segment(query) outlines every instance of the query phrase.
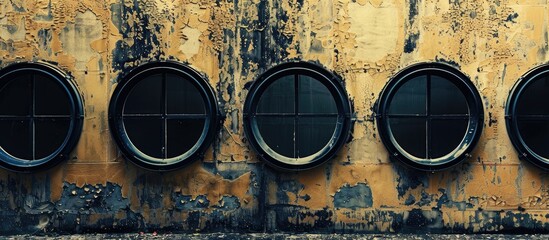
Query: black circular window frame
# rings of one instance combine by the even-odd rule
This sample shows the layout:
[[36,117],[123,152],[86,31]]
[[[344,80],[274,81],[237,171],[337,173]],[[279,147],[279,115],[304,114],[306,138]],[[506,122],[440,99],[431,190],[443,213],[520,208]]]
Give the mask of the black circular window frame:
[[[184,64],[173,61],[164,61],[144,64],[131,70],[128,74],[122,77],[115,90],[111,99],[109,107],[109,125],[111,129],[111,134],[125,158],[129,160],[133,163],[143,168],[155,171],[168,171],[177,169],[185,166],[203,157],[204,153],[214,140],[215,134],[219,126],[220,117],[215,92],[207,81],[202,75],[192,68]],[[186,152],[181,155],[171,158],[171,162],[159,163],[162,159],[155,158],[142,153],[131,141],[125,131],[122,114],[126,98],[137,83],[146,77],[158,73],[167,73],[165,72],[173,73],[188,78],[199,90],[204,101],[206,110],[204,130],[197,143],[198,147],[193,151]],[[169,117],[166,113],[162,117]],[[165,86],[163,91],[166,91]]]
[[[256,153],[268,164],[276,169],[286,171],[301,171],[310,169],[318,166],[333,158],[346,142],[349,138],[352,126],[352,107],[347,94],[343,86],[343,82],[335,74],[316,64],[307,62],[290,62],[288,63],[283,63],[269,69],[258,77],[251,86],[244,105],[244,128],[245,134],[250,144]],[[289,164],[277,159],[276,155],[272,155],[265,149],[268,149],[267,143],[261,139],[256,119],[256,111],[258,104],[263,92],[275,81],[286,75],[304,75],[309,76],[323,83],[328,89],[333,96],[338,110],[336,127],[331,141],[333,144],[328,145],[316,153],[308,157],[311,160],[305,163]],[[298,113],[294,115],[298,118]]]
[[[471,152],[476,145],[482,132],[484,115],[482,101],[479,93],[474,85],[465,74],[452,66],[442,63],[419,63],[406,67],[389,80],[382,92],[376,107],[376,120],[380,137],[389,153],[390,159],[396,159],[406,165],[418,170],[425,171],[438,171],[450,168],[462,162]],[[462,141],[452,152],[453,154],[437,159],[437,162],[433,164],[426,159],[419,159],[403,150],[402,149],[391,134],[388,113],[389,105],[396,91],[407,81],[415,77],[423,75],[434,75],[447,76],[447,79],[453,82],[463,93],[468,104],[469,112],[468,116],[469,120],[467,131]],[[425,117],[430,123],[430,119],[445,119],[445,116],[431,116],[428,111]],[[427,90],[427,95],[430,95],[430,90]],[[427,82],[431,81],[429,76]]]
[[[25,119],[31,122],[41,118],[46,119],[56,118],[60,117],[70,119],[70,123],[67,134],[63,142],[54,152],[43,158],[34,160],[22,159],[12,155],[0,148],[0,167],[13,171],[20,172],[34,172],[48,169],[68,159],[71,151],[74,149],[81,135],[83,124],[83,103],[82,98],[77,89],[76,85],[71,81],[71,77],[56,66],[52,64],[44,62],[27,62],[12,64],[0,70],[0,90],[3,86],[5,81],[9,82],[10,79],[5,80],[6,77],[22,74],[34,73],[46,75],[61,85],[63,89],[67,94],[69,98],[70,116],[41,116],[33,113],[29,116],[15,118]],[[10,120],[15,117],[9,116],[3,116],[2,119],[6,120]],[[32,84],[34,89],[34,78]],[[34,109],[34,98],[32,107]],[[0,137],[3,135],[0,132]]]
[[[549,170],[549,159],[539,155],[528,146],[520,133],[518,124],[520,116],[518,116],[517,111],[518,101],[524,91],[532,84],[541,77],[549,76],[549,64],[545,64],[532,69],[523,75],[515,84],[510,92],[507,102],[505,115],[506,121],[506,127],[511,141],[516,150],[518,151],[520,159],[525,159],[535,165],[545,170]],[[549,115],[538,115],[531,118],[544,119],[549,120]],[[542,102],[544,99],[540,99]]]

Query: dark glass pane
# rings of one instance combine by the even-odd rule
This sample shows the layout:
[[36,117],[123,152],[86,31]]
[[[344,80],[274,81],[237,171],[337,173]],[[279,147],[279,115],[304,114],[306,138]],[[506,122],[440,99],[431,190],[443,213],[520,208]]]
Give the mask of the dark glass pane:
[[167,143],[167,148],[168,158],[175,157],[183,154],[190,150],[198,141],[202,134],[204,129],[205,119],[198,120],[194,119],[180,119],[176,120],[167,120],[167,132],[168,136]]
[[33,160],[32,131],[28,120],[23,121],[19,120],[0,120],[0,131],[1,135],[0,140],[0,147],[9,154],[15,157],[28,160]]
[[407,81],[397,90],[390,103],[388,113],[391,114],[426,114],[426,76],[420,76],[411,79]]
[[308,76],[301,75],[299,78],[299,94],[299,113],[338,113],[336,104],[334,98],[328,88],[319,81],[315,79]]
[[276,80],[264,91],[259,100],[257,107],[257,113],[295,113],[295,85],[294,87],[295,79],[294,81],[295,75],[289,75]]
[[158,114],[162,113],[162,107],[163,103],[162,94],[162,74],[157,74],[148,77],[139,81],[133,88],[130,92],[125,103],[124,110],[124,114]]
[[257,117],[257,123],[259,130],[260,134],[267,145],[271,149],[281,155],[291,158],[295,158],[294,149],[294,117],[271,117]]
[[431,97],[430,102],[431,110],[431,114],[439,115],[442,114],[468,114],[468,108],[467,101],[464,95],[460,89],[452,82],[444,78],[437,76],[433,75],[431,78]]
[[549,158],[549,121],[519,121],[518,124],[520,134],[528,147],[533,151],[539,155],[545,158]]
[[205,114],[205,105],[204,100],[198,89],[194,86],[192,82],[180,76],[172,74],[167,74],[166,84],[167,96],[167,107],[168,113],[177,114]]
[[298,119],[297,140],[297,147],[298,157],[306,157],[318,152],[319,151],[328,144],[334,133],[336,126],[337,121],[337,117],[336,116],[332,117],[303,117]]
[[463,139],[467,131],[469,121],[466,119],[454,119],[450,120],[446,119],[444,120],[432,120],[430,129],[431,135],[431,141],[430,145],[431,149],[431,153],[430,158],[436,158],[444,156],[449,153],[456,149]]
[[29,74],[15,76],[14,75],[10,75],[0,80],[0,83],[4,84],[6,80],[8,82],[4,85],[0,85],[0,115],[17,115],[19,116],[30,115],[32,110],[32,94],[31,79]]
[[36,98],[35,107],[35,114],[40,115],[70,115],[71,110],[69,97],[67,93],[59,82],[47,76],[40,74],[35,74],[35,100]]
[[60,148],[67,137],[70,125],[70,119],[35,119],[35,158],[40,159],[48,156],[53,153]]
[[526,87],[518,99],[517,106],[516,110],[518,115],[535,114],[542,114],[549,115],[549,77],[543,77],[533,81],[528,85]]
[[152,157],[159,158],[164,158],[163,150],[164,134],[162,130],[163,120],[161,119],[124,119],[125,129],[130,140],[141,152]]
[[389,118],[390,129],[393,136],[398,144],[403,150],[412,155],[418,158],[426,159],[426,119],[406,118]]

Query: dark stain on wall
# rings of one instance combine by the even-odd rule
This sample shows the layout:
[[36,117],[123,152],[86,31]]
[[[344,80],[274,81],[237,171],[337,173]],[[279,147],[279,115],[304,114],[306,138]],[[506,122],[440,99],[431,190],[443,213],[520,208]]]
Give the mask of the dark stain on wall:
[[505,21],[515,23],[517,23],[516,20],[519,16],[519,14],[517,13],[512,13],[514,14],[510,14]]
[[37,38],[38,44],[40,50],[45,51],[50,55],[52,54],[52,51],[50,47],[51,42],[52,38],[52,31],[49,29],[40,29],[38,32]]
[[[294,24],[298,24],[292,11],[300,11],[303,4],[298,1],[295,2],[291,1],[286,1],[290,8],[284,8],[281,6],[285,0],[274,0],[272,3],[271,10],[275,16],[270,16],[268,28],[269,29],[267,39],[271,39],[267,48],[269,52],[267,56],[270,60],[269,63],[279,63],[294,60],[287,57],[289,56],[287,51],[291,46],[295,36],[293,35],[284,33],[285,26],[291,22]],[[298,53],[299,51],[299,45],[296,46]]]
[[408,206],[412,205],[416,203],[416,199],[415,199],[414,195],[410,194],[405,201],[405,203],[404,204]]
[[61,198],[53,203],[50,198],[49,179],[45,177],[47,181],[30,176],[32,184],[30,190],[21,184],[27,176],[13,178],[8,178],[8,182],[0,181],[0,204],[5,207],[0,213],[0,219],[10,219],[14,221],[3,221],[0,225],[0,234],[8,234],[33,233],[53,231],[61,233],[106,232],[125,232],[144,227],[140,223],[140,217],[129,209],[129,201],[122,196],[120,185],[111,183],[94,185],[86,184],[80,188],[70,183],[64,183]]
[[[274,204],[267,206],[266,226],[255,214],[242,209],[240,200],[234,196],[224,195],[220,201],[212,202],[204,195],[193,197],[181,194],[172,194],[173,211],[169,211],[161,217],[169,219],[169,224],[163,226],[144,223],[142,215],[131,210],[129,200],[121,195],[122,186],[109,182],[105,185],[99,184],[95,185],[85,184],[81,187],[71,183],[64,183],[61,198],[53,203],[49,198],[50,190],[46,180],[37,178],[30,180],[35,182],[29,190],[20,184],[22,179],[15,177],[0,182],[0,205],[9,206],[0,212],[1,219],[13,219],[13,221],[3,221],[0,225],[0,234],[33,233],[47,231],[53,231],[61,233],[113,232],[158,231],[183,232],[217,232],[221,231],[238,232],[258,231],[271,232],[287,231],[292,232],[312,232],[323,233],[340,232],[344,233],[363,232],[380,232],[379,224],[390,224],[392,231],[407,233],[472,232],[475,226],[480,227],[474,232],[513,232],[518,231],[534,233],[549,233],[549,223],[535,219],[539,213],[523,211],[489,211],[481,209],[474,210],[470,204],[451,201],[443,190],[435,208],[428,210],[416,208],[408,211],[398,209],[390,210],[367,210],[362,206],[355,208],[341,207],[339,215],[354,217],[361,215],[361,222],[342,222],[337,220],[333,211],[327,208],[318,210],[291,204]],[[452,225],[443,221],[442,205],[448,208],[456,207],[461,211],[469,211],[474,212],[467,226],[458,222]],[[365,184],[360,183],[353,187],[345,186],[334,198],[340,199],[342,192],[358,191],[367,195],[369,187]],[[287,187],[294,190],[299,187],[288,181]],[[351,199],[360,194],[349,193]],[[186,216],[182,222],[180,216]]]
[[70,233],[81,232],[126,232],[136,228],[143,227],[142,219],[139,214],[132,212],[129,207],[129,199],[122,197],[121,186],[117,184],[107,183],[104,187],[102,184],[94,185],[85,184],[84,186],[78,188],[75,184],[65,183],[63,187],[62,195],[59,201],[53,204],[56,206],[50,217],[51,224],[49,222],[47,228],[62,232]]
[[47,10],[47,14],[36,14],[35,19],[35,20],[42,21],[51,21],[53,20],[52,9],[52,5],[51,0],[48,1]]
[[256,164],[252,164],[244,162],[225,163],[221,163],[203,162],[202,167],[209,172],[215,175],[219,175],[228,180],[234,180],[249,172],[257,172]]
[[352,209],[363,208],[367,208],[372,207],[373,203],[372,192],[370,188],[367,184],[363,183],[359,183],[355,186],[346,185],[339,189],[334,196],[334,207],[339,208],[348,208]]
[[[241,28],[237,30],[240,36],[240,57],[242,66],[241,73],[244,76],[248,75],[252,68],[252,64],[258,64],[258,68],[264,70],[266,66],[268,44],[267,46],[266,32],[269,31],[266,29],[269,17],[269,12],[267,8],[269,2],[265,1],[260,1],[255,4],[251,2],[245,2],[246,4],[250,4],[251,6],[244,5],[243,8],[247,8],[252,7],[257,9],[257,16],[251,16],[252,13],[242,10],[243,16],[239,19]],[[251,47],[252,51],[248,51]],[[238,11],[241,9],[235,9]]]
[[414,33],[412,34],[408,34],[408,36],[405,41],[404,50],[405,53],[409,53],[413,52],[417,45],[418,44],[416,44],[419,39],[419,33]]
[[538,57],[540,59],[544,59],[547,53],[548,51],[549,53],[549,32],[544,27],[543,32],[543,40],[544,38],[543,44],[540,45],[542,46],[539,46]]
[[400,232],[412,233],[431,232],[429,233],[438,232],[442,224],[442,217],[440,212],[436,211],[416,209],[412,209],[412,210],[404,214],[404,223],[403,227]]
[[[532,214],[509,211],[475,211],[475,222],[473,222],[469,225],[481,223],[482,228],[481,231],[484,232],[513,233],[521,232],[538,233],[547,233],[549,230],[549,223],[540,221],[532,218]],[[471,226],[468,226],[470,230]]]
[[8,25],[6,28],[9,33],[12,34],[16,33],[19,29],[19,27],[14,25]]
[[418,7],[420,3],[420,0],[409,0],[408,7],[408,21],[406,22],[406,26],[407,30],[406,33],[406,37],[404,45],[404,53],[410,53],[414,51],[417,46],[417,42],[419,39],[420,34],[418,30],[417,29],[413,29],[413,27],[416,21],[416,19],[419,13],[419,11]]
[[394,160],[395,161],[394,168],[398,176],[396,180],[398,183],[397,187],[398,193],[398,197],[401,198],[409,191],[407,190],[415,189],[420,186],[427,187],[428,185],[428,175],[423,172],[411,169],[401,165]]
[[137,176],[133,184],[136,193],[139,197],[140,204],[141,206],[146,205],[152,209],[157,209],[162,208],[163,204],[163,196],[164,186],[162,183],[162,176],[157,173],[146,173],[139,176]]
[[[309,232],[328,233],[333,232],[333,211],[328,209],[316,210],[312,210],[302,206],[282,204],[270,205],[268,211],[267,227],[266,232]],[[308,219],[314,219],[312,222]]]
[[461,201],[453,201],[445,189],[439,189],[439,191],[442,195],[438,198],[437,203],[437,207],[439,210],[443,206],[450,208],[456,208],[460,211],[464,211],[468,209],[473,209],[474,207],[472,203],[471,202]]
[[[178,173],[155,173],[123,166],[127,184],[109,182],[98,184],[65,182],[66,175],[52,181],[48,174],[30,174],[3,173],[4,180],[0,180],[0,219],[9,219],[0,223],[0,234],[49,232],[62,233],[161,231],[168,232],[313,232],[317,233],[386,232],[419,233],[460,232],[508,232],[549,233],[549,226],[545,208],[514,207],[484,206],[480,194],[463,200],[449,190],[430,185],[430,181],[445,174],[468,175],[472,168],[465,163],[461,170],[436,173],[419,172],[394,162],[388,178],[376,183],[364,181],[354,185],[335,186],[337,193],[326,191],[327,205],[313,208],[307,205],[317,200],[315,194],[305,194],[311,183],[297,180],[310,172],[291,173],[273,171],[250,152],[241,131],[241,107],[250,83],[270,66],[298,59],[288,59],[290,48],[301,60],[321,62],[300,51],[299,43],[310,39],[312,52],[323,54],[322,48],[333,51],[324,64],[356,65],[340,45],[330,45],[336,35],[345,36],[349,22],[336,23],[325,37],[325,30],[309,26],[305,1],[256,1],[218,0],[213,1],[185,1],[193,10],[206,12],[193,28],[208,24],[208,30],[200,29],[200,54],[210,51],[214,58],[199,56],[196,61],[219,61],[217,67],[199,66],[200,70],[219,72],[219,82],[216,88],[222,113],[228,120],[214,145],[212,161],[197,163],[199,174],[207,175],[212,185],[194,195],[176,190],[173,181]],[[98,63],[98,68],[103,69],[103,59],[114,67],[110,77],[125,74],[129,68],[146,61],[152,61],[165,57],[163,48],[170,44],[162,37],[166,32],[162,23],[156,22],[150,10],[162,2],[130,0],[100,5],[106,9],[84,6],[78,11],[92,11],[98,18],[103,17],[112,21],[114,34],[104,27],[104,35],[116,49],[104,52]],[[59,7],[53,19],[51,1],[34,19],[54,22],[31,25],[31,18],[19,13],[25,12],[24,1],[10,1],[7,6],[15,8],[8,21],[24,21],[23,25],[8,23],[4,28],[11,34],[26,26],[25,40],[0,39],[0,49],[17,56],[1,59],[0,63],[23,60],[27,55],[38,58],[52,54],[52,46],[64,44],[56,34],[74,21]],[[396,4],[402,9],[405,35],[397,47],[407,53],[418,52],[418,59],[433,59],[459,67],[469,65],[460,59],[467,53],[448,53],[443,49],[435,56],[420,52],[420,32],[426,37],[430,30],[421,26],[419,7],[426,1],[408,0],[407,4]],[[447,18],[449,28],[434,34],[449,34],[466,48],[470,47],[467,34],[480,29],[463,30],[467,25],[462,20],[481,19],[483,13],[474,8],[474,1],[457,1],[450,1],[451,13],[458,13]],[[383,70],[349,68],[340,71],[351,88],[363,79],[356,71],[369,72],[377,85],[387,79],[386,73],[395,69],[387,62],[379,62]],[[350,161],[330,161],[318,179],[329,184],[340,177],[341,167],[352,168],[365,158],[360,152]],[[374,198],[377,183],[393,187],[393,181],[397,182],[394,206],[373,207],[382,198]],[[236,181],[248,174],[250,183],[234,187],[245,190],[245,198],[229,193],[232,185],[218,191],[216,183]],[[221,43],[215,46],[210,43],[214,35],[209,28],[217,24],[219,18],[234,16],[235,22],[220,28]],[[541,23],[523,24],[517,13],[509,12],[496,23],[508,28],[516,23],[537,27]],[[498,177],[495,171],[509,166],[504,164],[483,171],[494,176],[488,186],[499,186],[506,175]],[[237,157],[219,150],[234,138],[239,146],[233,148],[244,153]],[[490,38],[516,32],[518,37],[524,28],[512,29],[511,33],[496,29],[476,38]],[[334,3],[332,19],[347,13],[344,2]],[[539,44],[539,59],[546,59],[548,33],[544,31],[544,44]],[[31,40],[30,46],[41,53],[36,56],[20,51]],[[79,164],[88,163],[75,161],[59,167],[62,174]],[[488,12],[495,17],[502,11],[493,5],[501,6],[500,1],[494,1]],[[52,199],[52,182],[57,185],[53,192],[60,192],[59,199]],[[504,46],[503,40],[497,44],[486,43],[488,48]],[[172,26],[168,34],[173,37],[178,31]],[[405,65],[408,60],[396,58],[395,62]],[[505,55],[491,56],[486,58],[501,60]],[[527,49],[509,39],[516,48]],[[366,129],[367,133],[376,131],[375,127]],[[199,181],[204,179],[194,176],[188,178]],[[526,194],[519,196],[521,200],[528,198]],[[387,166],[376,162],[380,169]],[[483,156],[483,160],[489,161],[490,156]],[[213,81],[218,76],[207,76]],[[490,124],[495,124],[490,113]],[[517,182],[523,178],[520,171]],[[36,30],[36,40],[31,37]]]
[[416,205],[421,207],[426,206],[430,206],[433,201],[434,196],[430,194],[429,194],[424,190],[426,189],[422,189],[420,194],[421,198],[419,200]]
[[210,202],[207,198],[207,196],[202,195],[195,198],[189,195],[182,195],[179,193],[175,193],[173,194],[172,195],[172,199],[175,204],[175,209],[178,210],[198,210],[207,208],[210,206]]
[[26,1],[21,1],[17,3],[18,2],[10,1],[13,8],[16,12],[24,12],[26,11],[23,5],[23,3]]
[[[127,63],[135,63],[139,64],[141,59],[158,59],[163,54],[160,47],[154,47],[160,45],[157,35],[159,34],[163,26],[158,23],[151,22],[150,16],[141,10],[146,6],[141,6],[138,1],[131,2],[130,6],[126,5],[124,0],[110,5],[112,22],[117,28],[123,39],[116,42],[116,47],[113,51],[112,61],[113,71],[124,70],[127,68]],[[130,45],[125,41],[132,40],[133,44]],[[138,17],[133,22],[128,19]]]
[[492,127],[493,123],[494,125],[497,124],[498,121],[496,120],[498,119],[492,116],[492,112],[488,112],[489,117],[488,124],[489,127]]
[[239,208],[240,208],[241,204],[239,199],[237,197],[233,196],[223,196],[221,200],[218,202],[216,206],[214,206],[215,208],[226,211],[235,210]]
[[457,68],[460,68],[459,62],[458,64],[456,61],[447,59],[443,57],[437,56],[436,58],[435,56],[435,61],[438,62],[445,63],[453,66]]
[[56,210],[67,213],[72,213],[77,212],[83,214],[99,213],[102,214],[114,214],[121,210],[129,208],[129,202],[127,198],[122,197],[121,186],[114,184],[108,182],[106,186],[100,185],[102,184],[91,186],[93,185],[86,184],[82,187],[78,187],[74,184],[64,183],[61,199],[56,204]]
[[299,197],[299,192],[304,189],[304,185],[297,181],[292,179],[282,179],[279,175],[277,181],[276,179],[277,185],[277,190],[276,194],[277,198],[277,203],[282,204],[289,204],[293,203],[289,200],[288,194],[294,194]]

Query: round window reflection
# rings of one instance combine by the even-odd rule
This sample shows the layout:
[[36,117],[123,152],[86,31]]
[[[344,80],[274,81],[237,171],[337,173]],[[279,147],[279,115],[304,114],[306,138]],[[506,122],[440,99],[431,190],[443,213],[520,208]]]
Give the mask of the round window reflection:
[[15,171],[30,171],[46,169],[68,158],[69,153],[77,143],[82,127],[82,100],[73,83],[67,79],[67,75],[52,65],[44,63],[19,63],[6,67],[0,71],[0,133],[0,166]]
[[210,144],[214,137],[218,116],[216,101],[213,91],[205,79],[189,67],[173,62],[161,62],[147,64],[136,69],[123,79],[117,88],[111,102],[110,114],[114,137],[126,158],[140,166],[154,170],[170,170],[181,167],[199,158]]
[[549,169],[549,148],[547,147],[549,143],[549,106],[545,100],[549,94],[549,65],[544,65],[535,68],[524,75],[516,84],[512,90],[508,100],[506,112],[507,117],[506,120],[507,129],[513,144],[519,153],[520,157],[527,160],[540,167],[545,169]]
[[444,64],[431,63],[413,65],[399,72],[387,85],[383,91],[376,111],[380,134],[383,141],[392,156],[412,167],[424,170],[438,170],[450,167],[460,162],[472,150],[480,135],[482,128],[483,110],[479,94],[465,75],[453,68]]
[[282,64],[267,71],[253,84],[247,97],[244,110],[245,118],[245,131],[252,145],[260,154],[263,159],[276,168],[291,170],[301,170],[314,167],[330,159],[344,143],[348,136],[350,127],[350,104],[342,86],[335,76],[317,65],[302,62]]

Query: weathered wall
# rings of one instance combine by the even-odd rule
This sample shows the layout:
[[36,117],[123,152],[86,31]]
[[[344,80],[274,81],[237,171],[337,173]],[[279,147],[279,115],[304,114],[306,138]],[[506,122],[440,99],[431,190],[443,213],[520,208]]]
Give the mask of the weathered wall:
[[[0,234],[47,231],[63,232],[160,230],[173,231],[237,231],[386,232],[475,232],[521,230],[549,232],[549,179],[541,169],[519,160],[505,130],[504,105],[509,91],[518,78],[529,69],[548,60],[548,1],[540,0],[262,0],[2,0],[0,4],[0,66],[15,62],[42,60],[54,62],[72,75],[85,99],[85,118],[82,136],[70,160],[46,171],[30,174],[18,174],[0,169]],[[139,64],[160,59],[173,59],[185,62],[205,74],[216,91],[225,120],[217,139],[203,160],[178,171],[156,173],[141,169],[122,159],[110,135],[107,120],[107,106],[118,76]],[[316,169],[297,173],[281,173],[264,166],[246,143],[242,126],[242,107],[250,83],[266,69],[279,63],[294,60],[316,61],[342,76],[356,112],[353,137],[335,159]],[[417,172],[390,161],[377,133],[372,108],[384,85],[401,68],[420,61],[440,61],[453,64],[469,75],[483,97],[486,115],[484,132],[472,157],[453,169],[435,173]]]

